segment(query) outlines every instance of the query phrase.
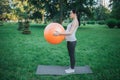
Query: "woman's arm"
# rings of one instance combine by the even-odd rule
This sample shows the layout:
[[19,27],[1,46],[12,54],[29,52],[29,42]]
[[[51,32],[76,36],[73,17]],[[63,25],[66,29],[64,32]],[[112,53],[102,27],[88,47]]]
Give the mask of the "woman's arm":
[[68,36],[72,34],[77,26],[78,26],[77,23],[78,22],[74,22],[71,26],[72,26],[69,32],[65,32],[59,33],[58,31],[58,35],[61,35]]

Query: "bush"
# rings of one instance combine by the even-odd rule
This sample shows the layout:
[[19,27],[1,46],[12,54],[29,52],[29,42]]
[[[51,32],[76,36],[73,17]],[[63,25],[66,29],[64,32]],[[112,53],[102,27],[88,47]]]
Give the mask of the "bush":
[[98,21],[97,23],[100,25],[104,25],[105,23],[105,21]]
[[95,21],[88,21],[87,24],[95,24]]
[[117,27],[120,28],[120,20],[118,20],[117,23]]
[[106,25],[107,24],[109,28],[114,28],[115,27],[117,23],[116,19],[109,19],[106,21]]

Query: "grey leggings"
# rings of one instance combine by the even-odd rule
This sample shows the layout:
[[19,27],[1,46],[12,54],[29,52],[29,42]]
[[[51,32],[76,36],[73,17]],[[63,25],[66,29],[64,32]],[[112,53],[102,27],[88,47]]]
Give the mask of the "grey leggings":
[[73,42],[67,41],[67,47],[70,59],[70,66],[73,70],[75,66],[75,51],[76,41],[71,41]]

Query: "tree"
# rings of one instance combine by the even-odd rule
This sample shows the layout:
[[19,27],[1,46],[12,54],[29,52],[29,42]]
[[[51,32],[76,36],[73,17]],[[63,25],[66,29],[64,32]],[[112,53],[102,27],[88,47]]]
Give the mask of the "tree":
[[111,13],[113,18],[120,20],[120,0],[110,0],[110,4],[111,2],[110,6],[112,7],[112,12]]
[[71,1],[70,4],[70,9],[73,9],[73,5],[74,7],[74,8],[78,13],[77,12],[78,16],[78,20],[79,18],[79,21],[82,16],[83,15],[87,15],[89,17],[93,17],[93,5],[97,4],[96,3],[95,0],[69,0]]
[[0,20],[7,18],[7,14],[10,13],[11,9],[9,5],[9,4],[8,0],[1,0],[0,3]]
[[75,7],[74,10],[75,8],[78,12],[79,16],[79,19],[82,12],[83,12],[89,16],[91,16],[92,10],[92,5],[95,3],[94,0],[31,0],[27,1],[29,2],[33,5],[38,9],[40,10],[44,10],[44,12],[47,18],[50,19],[52,18],[53,20],[58,22],[61,23],[62,23],[63,20],[69,16],[65,16],[68,15],[68,11],[72,9],[73,9],[73,5]]
[[44,20],[45,16],[44,18],[45,12],[45,2],[46,4],[47,0],[28,0],[28,4],[29,2],[30,6],[34,6],[32,12],[33,13],[32,18],[37,19],[41,19],[43,24],[44,22]]
[[99,6],[95,8],[94,9],[93,11],[94,15],[93,19],[96,20],[104,20],[108,19],[110,14],[110,10],[109,10],[102,5]]
[[93,8],[94,2],[95,4],[94,0],[8,0],[10,1],[10,5],[12,10],[12,14],[13,14],[17,15],[15,16],[19,18],[20,17],[26,17],[28,16],[30,18],[37,19],[41,19],[44,24],[44,22],[45,18],[51,20],[52,18],[52,20],[57,22],[62,23],[63,20],[69,17],[67,16],[69,15],[68,12],[72,9],[78,10],[77,11],[79,15],[78,14],[79,18],[78,16],[79,19],[81,14],[82,16],[82,12],[83,13],[90,17],[92,14]]

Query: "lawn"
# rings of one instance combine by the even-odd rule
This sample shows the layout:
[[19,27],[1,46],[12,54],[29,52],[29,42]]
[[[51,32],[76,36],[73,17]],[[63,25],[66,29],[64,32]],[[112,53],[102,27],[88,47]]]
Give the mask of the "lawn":
[[0,80],[120,80],[120,29],[115,28],[110,30],[107,26],[103,25],[90,25],[82,26],[78,29],[77,33],[77,37],[76,58],[76,66],[81,66],[88,65],[92,68],[93,72],[93,74],[68,75],[60,76],[36,75],[35,73],[38,65],[52,65],[69,66],[69,59],[66,47],[66,41],[63,41],[61,44],[57,45],[52,45],[46,42],[43,35],[44,29],[44,27],[38,24],[31,24],[31,25],[30,29],[32,33],[28,35],[21,34],[21,31],[18,31],[17,28],[18,27],[17,23],[5,23],[4,26],[0,26]]

